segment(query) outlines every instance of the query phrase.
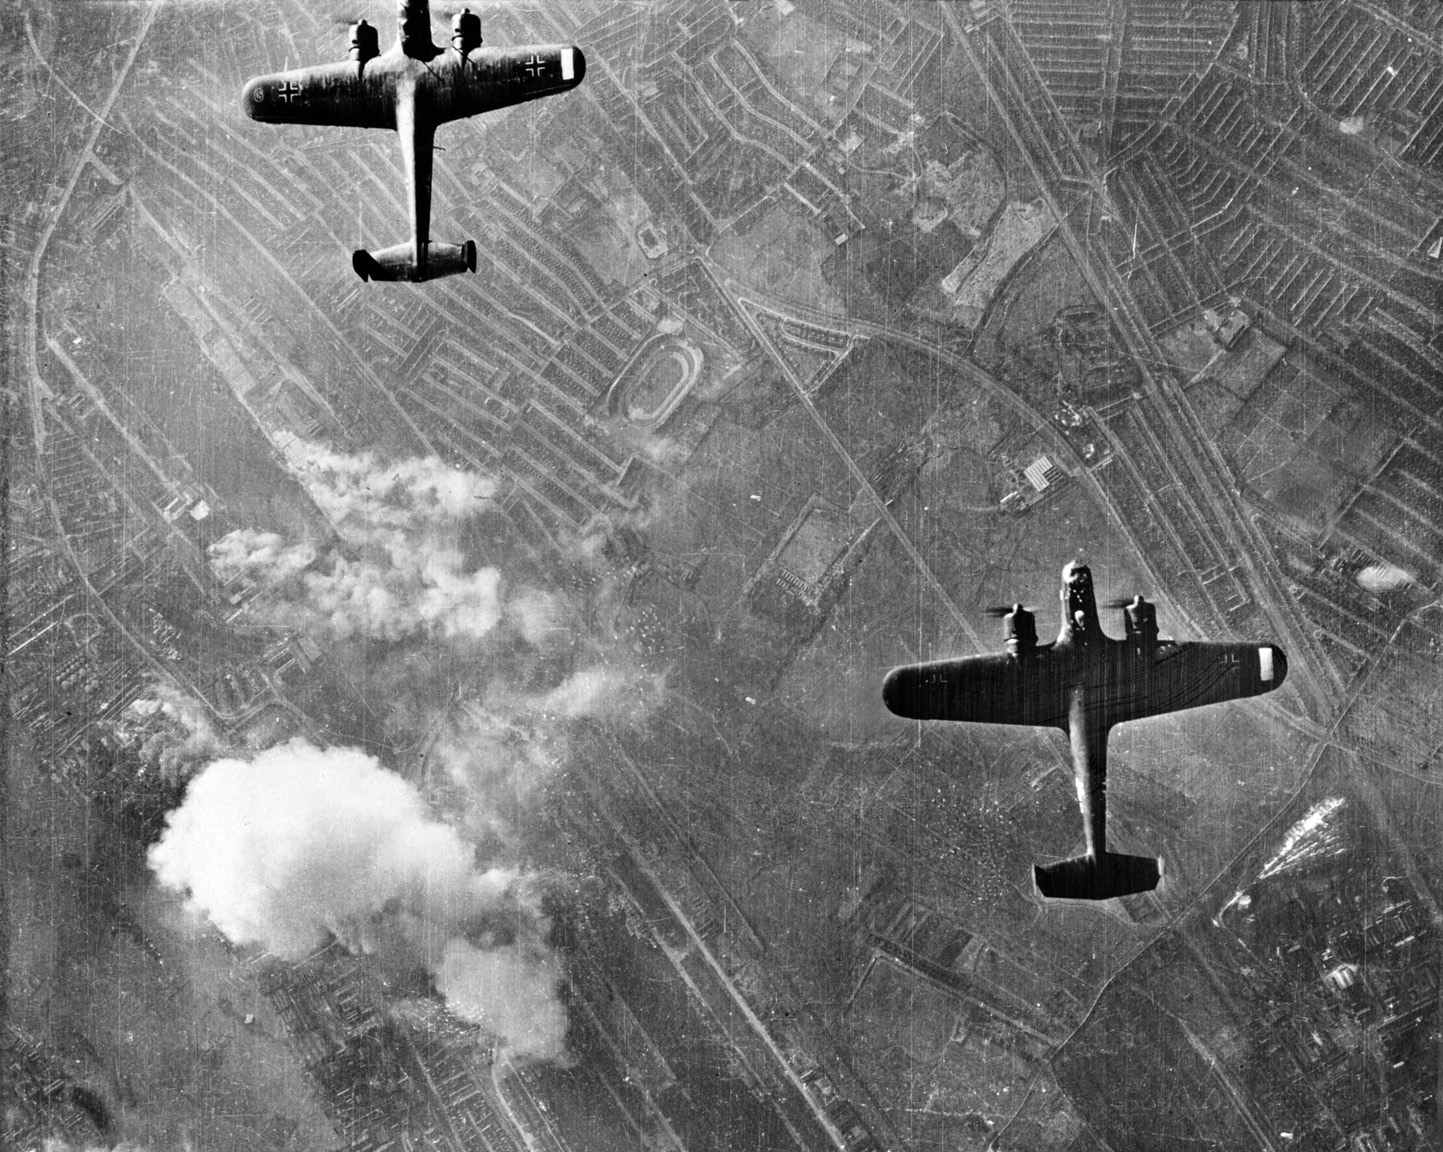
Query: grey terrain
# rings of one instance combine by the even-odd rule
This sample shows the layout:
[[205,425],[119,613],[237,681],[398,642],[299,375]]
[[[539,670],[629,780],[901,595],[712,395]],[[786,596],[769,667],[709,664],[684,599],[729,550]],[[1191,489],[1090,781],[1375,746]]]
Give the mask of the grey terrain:
[[[425,284],[361,283],[349,255],[406,234],[405,180],[392,132],[252,123],[238,101],[249,76],[346,58],[348,25],[363,16],[391,42],[396,10],[378,0],[19,0],[2,11],[0,282],[5,448],[2,1142],[7,1149],[233,1152],[846,1152],[1430,1149],[1441,1145],[1443,850],[1443,9],[1428,0],[957,0],[535,0],[476,4],[487,44],[577,44],[587,69],[576,91],[446,126],[437,134],[432,229],[477,241],[477,271]],[[881,679],[895,665],[1000,648],[991,605],[1030,604],[1047,639],[1064,562],[1090,563],[1100,599],[1148,595],[1165,636],[1278,643],[1289,677],[1271,696],[1124,725],[1111,737],[1111,844],[1167,859],[1157,891],[1085,907],[1038,896],[1031,865],[1077,853],[1081,838],[1065,740],[1055,732],[903,722],[882,707]],[[436,42],[459,6],[434,6]]]

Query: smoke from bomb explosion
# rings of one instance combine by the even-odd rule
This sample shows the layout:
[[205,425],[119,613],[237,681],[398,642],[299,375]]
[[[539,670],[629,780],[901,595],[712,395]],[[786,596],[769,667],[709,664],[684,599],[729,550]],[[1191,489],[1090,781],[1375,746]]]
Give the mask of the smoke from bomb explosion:
[[257,590],[247,609],[260,622],[303,630],[327,641],[365,640],[393,645],[380,655],[370,650],[362,678],[381,693],[394,714],[393,727],[415,730],[431,726],[440,681],[454,675],[457,658],[474,662],[463,695],[483,699],[508,727],[519,717],[639,719],[656,694],[657,677],[647,675],[597,622],[615,592],[599,534],[566,538],[550,572],[538,572],[531,556],[512,555],[499,565],[469,565],[461,542],[493,505],[494,481],[451,468],[435,457],[383,463],[371,453],[346,455],[310,445],[299,477],[335,527],[339,543],[320,547],[249,528],[232,532],[210,548],[211,562],[222,580],[242,579]]
[[475,869],[471,841],[496,858],[512,856],[539,789],[570,757],[568,727],[580,717],[636,724],[659,699],[662,676],[645,670],[602,624],[620,600],[600,536],[569,538],[545,567],[518,542],[495,564],[474,563],[465,546],[492,508],[495,483],[431,458],[384,462],[368,452],[349,456],[311,445],[298,477],[335,528],[336,540],[317,544],[253,530],[235,531],[211,547],[211,562],[222,579],[243,578],[256,592],[247,609],[259,621],[307,631],[323,642],[366,641],[354,678],[389,710],[387,725],[398,739],[427,737],[426,754],[465,801],[456,829],[430,818],[417,791],[365,753],[290,741],[252,760],[219,759],[197,775],[150,858],[160,882],[183,891],[233,943],[253,943],[283,957],[301,957],[332,937],[391,966],[423,963],[454,1013],[494,1031],[517,1054],[543,1058],[561,1056],[567,1019],[557,992],[562,960],[547,946],[548,923],[539,906],[540,877],[514,868]]
[[435,458],[411,459],[383,465],[372,453],[347,455],[310,445],[299,478],[336,529],[341,545],[319,552],[308,542],[292,542],[273,532],[237,529],[210,548],[211,563],[222,580],[243,578],[261,592],[256,610],[263,622],[300,629],[334,640],[358,638],[395,642],[420,634],[439,640],[479,639],[491,632],[500,617],[500,573],[491,566],[469,569],[457,540],[461,526],[488,508],[496,487],[491,479],[451,468]]
[[468,801],[461,819],[467,832],[483,844],[510,845],[541,790],[570,759],[571,749],[568,721],[583,718],[632,724],[641,723],[659,701],[665,678],[624,660],[586,665],[549,690],[533,693],[517,691],[498,677],[478,698],[459,701],[439,729],[427,754]]
[[301,959],[334,937],[354,950],[375,955],[390,968],[424,964],[454,1014],[487,1027],[519,1055],[550,1059],[562,1054],[566,1016],[556,993],[562,964],[545,942],[549,925],[541,910],[536,879],[506,867],[476,868],[473,851],[454,829],[431,818],[418,791],[372,757],[355,749],[320,749],[299,738],[262,752],[248,763],[237,759],[216,760],[195,776],[148,859],[161,885],[186,893],[189,909],[203,913],[233,944],[258,945],[281,959]]
[[168,681],[157,679],[151,686],[148,697],[135,701],[131,708],[144,715],[160,717],[163,727],[146,738],[140,749],[141,760],[159,767],[166,778],[174,780],[185,776],[196,763],[222,755],[226,752],[225,743],[212,725],[205,708],[200,702]]

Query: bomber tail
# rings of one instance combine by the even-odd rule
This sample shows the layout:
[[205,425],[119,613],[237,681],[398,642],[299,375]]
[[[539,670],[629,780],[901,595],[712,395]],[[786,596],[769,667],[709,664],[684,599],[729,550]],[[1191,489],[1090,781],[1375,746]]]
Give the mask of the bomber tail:
[[1037,890],[1043,897],[1051,899],[1102,900],[1154,890],[1162,876],[1163,866],[1160,858],[1127,855],[1104,852],[1098,856],[1084,855],[1049,865],[1034,865],[1034,876]]
[[353,268],[362,280],[421,282],[475,270],[477,262],[475,241],[468,240],[461,244],[426,242],[418,259],[411,243],[407,242],[374,252],[358,249],[353,255]]

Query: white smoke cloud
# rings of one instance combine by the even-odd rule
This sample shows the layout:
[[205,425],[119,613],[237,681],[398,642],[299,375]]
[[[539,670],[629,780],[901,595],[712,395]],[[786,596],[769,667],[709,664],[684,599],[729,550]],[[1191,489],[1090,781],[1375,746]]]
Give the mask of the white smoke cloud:
[[463,525],[489,507],[496,483],[489,478],[451,468],[435,457],[411,459],[385,464],[370,452],[349,455],[310,445],[297,475],[336,529],[341,544],[320,552],[307,541],[290,541],[276,533],[240,528],[213,544],[208,555],[222,580],[242,579],[260,591],[250,610],[265,622],[309,631],[333,640],[360,638],[396,642],[419,634],[447,640],[479,639],[490,633],[501,617],[501,574],[491,566],[469,567],[457,541]]
[[[559,1056],[566,1015],[555,994],[562,967],[545,942],[548,925],[540,911],[535,879],[510,868],[476,868],[473,850],[452,827],[431,818],[417,790],[362,751],[342,748],[319,749],[299,738],[260,753],[249,763],[236,759],[217,760],[194,777],[148,860],[162,885],[185,893],[189,909],[202,913],[235,945],[256,945],[282,958],[299,959],[336,937],[352,949],[425,963],[456,1013],[490,1028],[520,1053]],[[492,948],[484,934],[473,944],[466,938],[499,924],[506,930]],[[517,1003],[529,1004],[535,1027],[515,1015]]]
[[1415,576],[1410,572],[1398,566],[1387,563],[1378,563],[1359,570],[1356,576],[1357,583],[1366,590],[1374,594],[1394,590],[1415,582]]
[[503,842],[510,842],[523,813],[530,808],[541,786],[552,777],[564,755],[565,745],[561,734],[536,727],[525,715],[473,700],[453,710],[431,752],[450,780],[463,791],[469,802],[464,813],[468,829],[475,835]]
[[300,959],[335,936],[358,941],[393,901],[406,911],[452,923],[494,901],[510,878],[476,875],[470,852],[454,831],[429,819],[419,796],[402,778],[381,768],[373,758],[355,749],[317,749],[299,739],[264,751],[251,764],[234,758],[214,762],[190,782],[183,805],[169,815],[165,834],[151,852],[150,861],[163,885],[188,891],[191,905],[203,911],[234,944],[258,944],[282,958]]
[[661,703],[665,678],[632,665],[593,664],[569,675],[553,688],[527,694],[498,680],[480,698],[461,702],[449,711],[429,752],[451,781],[469,799],[463,816],[468,833],[491,842],[511,843],[545,786],[572,757],[572,732],[568,720],[589,719],[639,724]]
[[446,775],[439,793],[456,828],[432,819],[416,792],[363,753],[288,743],[246,762],[219,759],[196,777],[150,860],[161,883],[184,891],[232,942],[254,944],[286,958],[304,956],[333,937],[386,962],[423,960],[452,1011],[499,1033],[515,1053],[559,1057],[567,1019],[556,989],[562,962],[549,948],[536,875],[519,869],[475,869],[473,843],[497,858],[520,860],[540,790],[571,757],[576,720],[641,724],[662,697],[662,676],[643,668],[614,623],[627,613],[614,567],[645,546],[635,522],[565,539],[545,564],[522,541],[504,536],[498,566],[469,562],[465,548],[486,526],[471,523],[493,507],[494,482],[427,459],[388,463],[369,453],[346,455],[309,445],[296,473],[335,529],[337,540],[318,545],[265,532],[235,531],[211,548],[211,560],[222,579],[240,578],[254,589],[247,609],[259,619],[334,641],[361,638],[394,646],[370,648],[352,680],[383,711],[392,737],[419,750]]
[[606,719],[640,722],[659,702],[665,679],[659,674],[647,672],[633,665],[617,665],[597,663],[581,668],[535,701],[534,707],[541,713],[570,719],[583,718]]
[[382,527],[410,530],[418,518],[429,524],[458,521],[474,514],[478,507],[495,496],[495,481],[481,474],[452,468],[436,457],[412,458],[385,464],[372,452],[339,453],[319,445],[310,445],[305,451],[305,461],[298,470],[301,479],[321,507],[334,522],[352,522],[367,531]]
[[534,946],[510,945],[486,949],[455,938],[448,941],[436,975],[436,984],[455,1014],[507,1039],[509,1047],[517,1055],[545,1059],[563,1052],[566,1027],[565,1011],[554,992],[563,975],[557,955]]
[[270,585],[279,585],[299,575],[316,560],[316,551],[307,544],[289,544],[280,534],[249,529],[238,529],[210,545],[209,554],[217,570],[226,573],[226,579],[243,574],[255,580],[262,579]]
[[655,466],[665,469],[679,469],[686,461],[690,454],[689,450],[675,438],[663,435],[654,431],[635,428],[628,430],[628,444],[636,450]]
[[[522,641],[525,651],[505,668],[492,667],[483,693],[500,714],[495,727],[510,728],[516,715],[535,712],[562,719],[589,717],[635,721],[641,719],[656,696],[654,679],[629,666],[597,623],[597,617],[616,608],[617,583],[609,579],[608,544],[615,530],[635,536],[641,524],[636,517],[564,540],[556,563],[571,572],[566,591],[538,586],[535,578],[509,586],[496,566],[468,567],[458,541],[467,522],[491,507],[495,481],[452,468],[435,457],[384,463],[372,453],[345,454],[308,444],[296,473],[335,528],[341,544],[319,551],[308,542],[292,542],[273,532],[235,530],[211,547],[211,561],[222,579],[241,578],[258,590],[249,609],[262,620],[335,640],[359,638],[392,643],[420,637],[459,643],[458,652],[497,635]],[[388,683],[397,712],[413,724],[430,685],[388,675],[384,661],[369,668],[367,676]],[[477,734],[485,744],[487,724]]]
[[179,777],[201,760],[213,759],[227,751],[226,743],[215,729],[203,704],[168,681],[156,680],[147,698],[135,700],[130,707],[135,714],[149,718],[158,717],[162,720],[159,728],[146,737],[140,748],[140,755],[146,762],[157,765],[167,777]]
[[511,598],[506,609],[508,617],[528,644],[542,651],[551,651],[571,645],[580,626],[571,604],[562,596],[533,588],[524,588]]

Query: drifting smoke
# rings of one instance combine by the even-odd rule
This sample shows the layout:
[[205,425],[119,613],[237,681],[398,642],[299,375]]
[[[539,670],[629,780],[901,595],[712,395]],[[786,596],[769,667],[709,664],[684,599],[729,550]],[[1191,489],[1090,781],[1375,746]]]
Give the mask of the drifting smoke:
[[1397,589],[1415,582],[1413,574],[1402,568],[1388,563],[1379,563],[1360,569],[1355,576],[1359,585],[1369,592],[1376,594]]
[[492,507],[494,481],[451,468],[434,457],[383,464],[372,454],[345,455],[311,445],[298,476],[335,527],[341,544],[323,550],[267,532],[242,528],[211,546],[211,562],[222,579],[242,578],[257,591],[248,609],[261,620],[335,641],[358,638],[395,644],[421,638],[432,641],[431,656],[421,655],[418,646],[400,647],[367,665],[365,679],[384,696],[397,729],[428,728],[439,682],[454,671],[454,657],[487,657],[482,686],[471,692],[499,714],[494,724],[482,724],[477,735],[484,744],[488,727],[504,727],[514,743],[517,718],[573,719],[585,716],[624,721],[641,720],[657,696],[657,678],[641,673],[596,623],[617,589],[602,573],[610,569],[605,530],[563,539],[557,563],[570,574],[563,591],[535,579],[506,581],[497,566],[468,568],[457,541],[468,523]]
[[373,453],[342,454],[314,444],[309,448],[300,477],[323,510],[336,522],[352,522],[363,529],[384,527],[409,531],[419,521],[426,524],[453,523],[473,514],[480,504],[495,496],[495,481],[478,474],[451,468],[435,457],[413,458],[384,465]]
[[593,665],[577,671],[538,700],[536,706],[541,713],[572,719],[585,717],[640,722],[654,705],[661,690],[663,681],[659,675],[647,673],[633,667],[616,668],[598,665]]
[[342,545],[319,554],[308,542],[292,542],[275,533],[241,528],[211,545],[211,562],[222,580],[243,578],[261,593],[253,610],[268,623],[300,629],[334,640],[361,638],[394,642],[422,634],[439,639],[478,639],[487,635],[501,618],[500,573],[493,567],[469,568],[455,541],[460,527],[488,507],[496,487],[490,479],[451,468],[436,458],[412,459],[384,465],[370,453],[347,455],[312,446],[299,477],[336,529]]
[[425,964],[455,1014],[489,1028],[516,1053],[539,1058],[556,1058],[563,1050],[566,1014],[556,994],[562,965],[546,943],[548,928],[534,880],[510,868],[476,868],[473,851],[454,829],[431,818],[420,796],[409,784],[357,749],[318,749],[301,739],[261,752],[253,761],[219,760],[191,779],[183,804],[168,817],[166,831],[150,851],[150,864],[161,884],[186,894],[189,908],[202,913],[235,945],[256,945],[282,958],[300,959],[335,937],[353,950],[376,954],[384,964]]
[[198,762],[215,758],[227,751],[224,741],[215,730],[203,705],[197,700],[166,681],[157,681],[152,687],[149,697],[134,702],[130,707],[139,715],[161,718],[162,727],[146,738],[140,749],[140,757],[148,763],[157,765],[168,778],[180,778]]
[[462,702],[451,711],[428,753],[469,800],[464,817],[467,833],[485,842],[510,843],[542,789],[571,758],[571,735],[566,720],[587,719],[640,724],[660,702],[665,678],[630,664],[597,664],[573,673],[554,688],[529,695],[495,682],[481,698]]
[[437,988],[446,998],[452,1012],[506,1039],[515,1054],[536,1058],[555,1058],[561,1054],[566,1028],[565,1012],[554,991],[562,978],[560,958],[540,948],[478,948],[459,938],[448,941],[436,976]]
[[495,1032],[515,1053],[550,1058],[561,1055],[567,1019],[557,991],[562,961],[549,949],[536,876],[518,869],[475,869],[473,842],[494,858],[518,859],[539,789],[570,759],[575,720],[640,723],[661,697],[662,676],[645,670],[610,622],[624,615],[609,530],[566,538],[545,569],[522,543],[490,546],[503,553],[497,566],[470,564],[460,543],[492,505],[495,484],[431,458],[384,464],[371,454],[344,455],[312,447],[297,475],[334,527],[339,541],[321,547],[262,531],[235,531],[211,547],[211,562],[222,579],[243,578],[255,592],[247,610],[263,621],[308,632],[322,641],[373,641],[352,672],[365,695],[383,705],[391,734],[424,750],[460,800],[456,829],[430,818],[415,790],[359,751],[319,750],[299,740],[271,749],[249,763],[220,759],[196,776],[150,860],[162,883],[181,890],[233,943],[258,945],[281,957],[302,957],[333,937],[390,965],[423,963],[452,1011]]
[[543,651],[569,645],[577,623],[571,605],[561,596],[536,589],[527,588],[520,591],[507,605],[507,614],[524,640],[536,649]]
[[1287,870],[1295,870],[1306,864],[1313,863],[1325,858],[1338,855],[1343,851],[1342,834],[1332,816],[1347,802],[1341,797],[1329,797],[1312,806],[1302,819],[1295,823],[1288,831],[1279,850],[1264,866],[1258,877],[1260,881]]

